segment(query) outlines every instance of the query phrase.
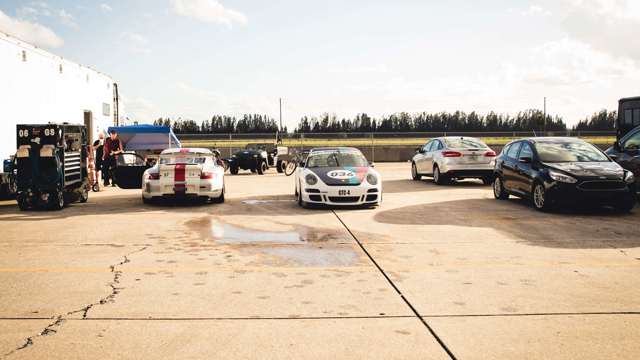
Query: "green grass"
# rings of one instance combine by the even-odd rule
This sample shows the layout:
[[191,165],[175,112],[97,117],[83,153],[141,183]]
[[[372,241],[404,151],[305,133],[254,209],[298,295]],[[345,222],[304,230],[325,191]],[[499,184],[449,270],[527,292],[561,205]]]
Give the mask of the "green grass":
[[[298,147],[345,146],[418,146],[426,143],[430,138],[381,138],[377,139],[284,139],[283,146]],[[187,147],[224,148],[244,148],[247,144],[254,143],[266,143],[265,139],[244,139],[240,140],[182,140],[182,146]],[[603,136],[594,136],[590,137],[581,137],[582,139],[596,145],[606,145],[613,144],[615,137]],[[503,145],[517,138],[511,137],[486,137],[480,139],[490,146],[493,145]]]

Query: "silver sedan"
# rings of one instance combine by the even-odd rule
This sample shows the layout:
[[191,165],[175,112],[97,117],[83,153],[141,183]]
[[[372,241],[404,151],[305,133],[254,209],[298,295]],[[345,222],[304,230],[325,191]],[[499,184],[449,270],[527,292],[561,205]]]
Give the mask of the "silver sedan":
[[423,146],[417,149],[412,161],[412,176],[413,180],[419,180],[424,176],[431,176],[436,184],[440,185],[445,184],[454,179],[479,178],[486,184],[491,184],[495,163],[496,153],[483,142],[478,139],[469,137],[441,137],[433,139]]

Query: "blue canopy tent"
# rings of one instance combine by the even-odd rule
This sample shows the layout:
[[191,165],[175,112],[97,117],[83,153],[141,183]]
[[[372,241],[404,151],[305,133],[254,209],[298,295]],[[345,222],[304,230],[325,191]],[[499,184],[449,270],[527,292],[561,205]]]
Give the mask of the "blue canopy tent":
[[115,130],[123,144],[125,151],[159,151],[170,148],[177,148],[181,147],[181,143],[170,127],[149,125],[134,125],[132,126],[109,127],[108,131]]

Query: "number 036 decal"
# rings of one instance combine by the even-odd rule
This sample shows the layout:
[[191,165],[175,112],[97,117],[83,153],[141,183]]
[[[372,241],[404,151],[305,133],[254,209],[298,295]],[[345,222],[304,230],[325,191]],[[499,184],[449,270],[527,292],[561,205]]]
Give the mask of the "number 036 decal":
[[349,179],[355,177],[355,173],[351,171],[345,170],[334,170],[327,173],[327,176],[331,178],[342,180],[343,179]]

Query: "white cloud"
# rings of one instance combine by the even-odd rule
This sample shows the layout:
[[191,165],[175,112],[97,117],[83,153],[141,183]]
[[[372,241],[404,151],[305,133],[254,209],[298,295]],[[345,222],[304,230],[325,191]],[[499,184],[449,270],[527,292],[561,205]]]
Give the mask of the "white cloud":
[[539,5],[537,5],[531,4],[527,9],[520,12],[521,15],[526,16],[551,16],[552,12],[546,9]]
[[111,12],[113,10],[111,6],[105,3],[103,3],[99,5],[101,11],[106,12]]
[[65,9],[61,9],[56,12],[58,17],[63,24],[70,27],[77,28],[78,26],[73,15],[72,15],[64,10]]
[[179,15],[193,18],[205,22],[223,24],[231,28],[235,22],[236,23],[243,25],[247,23],[247,16],[238,11],[224,7],[218,0],[171,0],[173,6],[173,10]]
[[562,11],[564,11],[562,25],[569,36],[590,45],[596,49],[618,57],[627,57],[640,62],[640,46],[637,46],[640,26],[640,1],[618,0],[564,0],[560,2]]
[[73,15],[64,9],[59,9],[53,8],[45,2],[41,1],[32,1],[16,10],[16,13],[19,19],[34,22],[38,22],[40,18],[44,17],[51,18],[56,18],[62,24],[76,29],[78,26]]
[[129,32],[125,32],[121,34],[122,38],[129,43],[129,49],[133,52],[141,54],[149,54],[153,51],[149,47],[149,42],[148,38],[143,35],[137,33]]
[[12,18],[5,14],[0,9],[0,31],[7,33],[20,39],[37,46],[48,48],[58,48],[64,45],[64,41],[50,29],[40,24],[30,21]]
[[134,98],[123,98],[122,100],[126,109],[127,114],[125,115],[132,121],[137,121],[140,123],[151,123],[162,115],[157,111],[158,107],[150,100],[145,98],[139,97]]

